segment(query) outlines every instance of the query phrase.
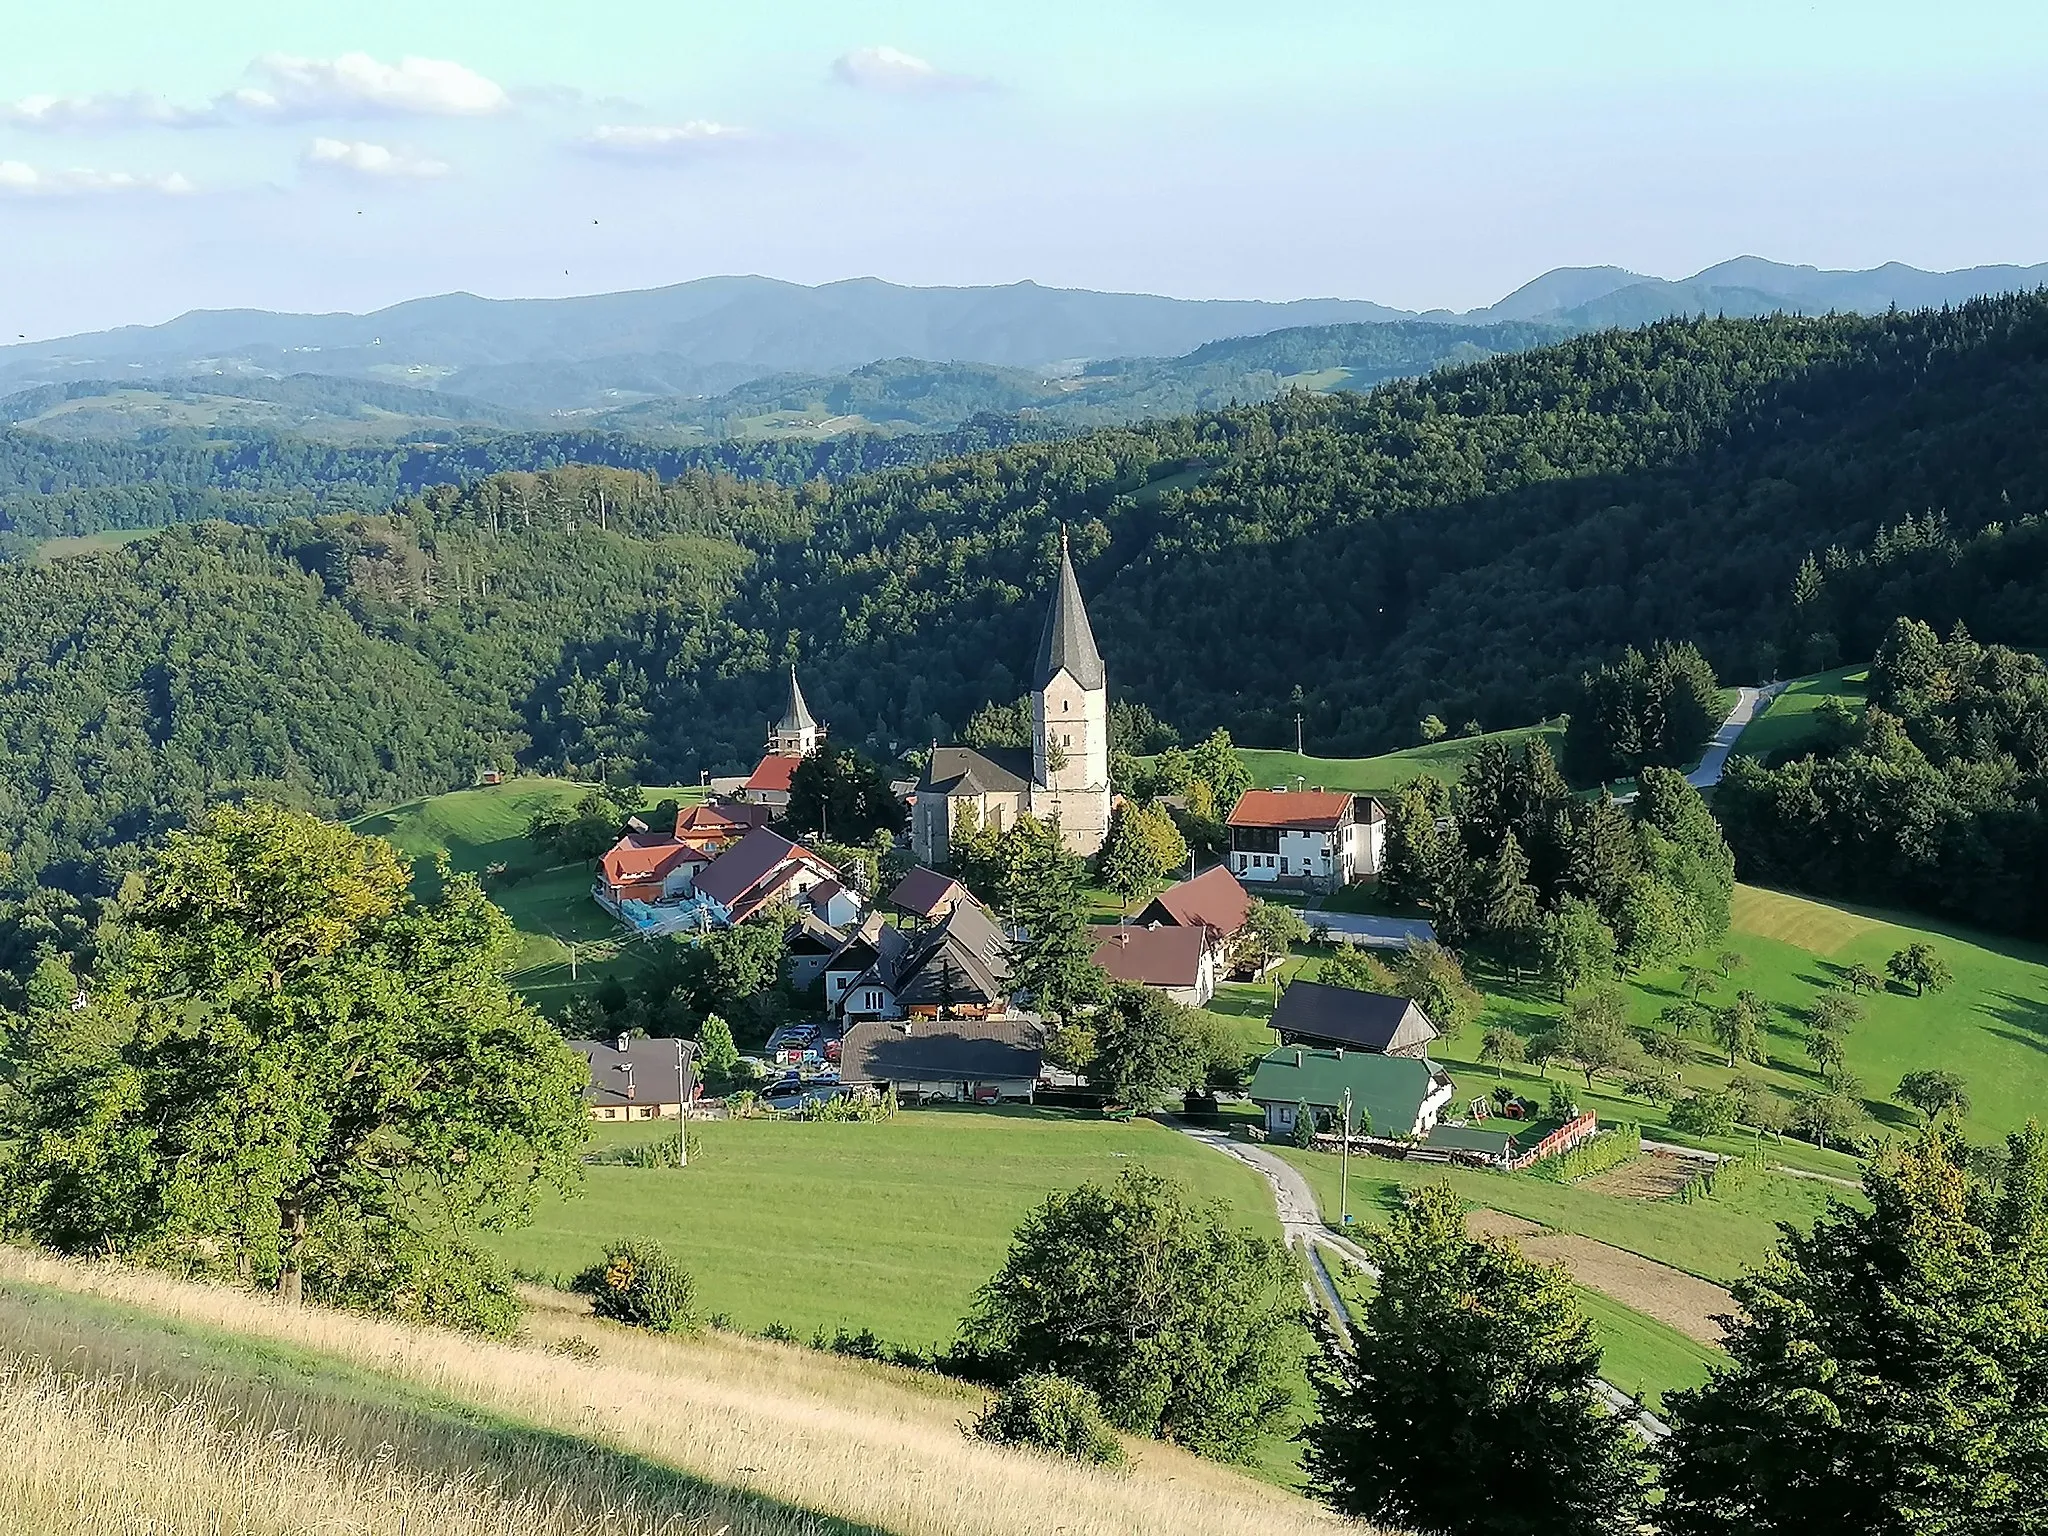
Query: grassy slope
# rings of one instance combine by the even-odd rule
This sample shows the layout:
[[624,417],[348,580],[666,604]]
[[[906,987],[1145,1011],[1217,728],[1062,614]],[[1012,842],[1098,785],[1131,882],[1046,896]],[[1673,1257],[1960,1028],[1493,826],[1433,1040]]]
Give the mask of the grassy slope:
[[1776,755],[1808,745],[1817,735],[1815,712],[1828,698],[1839,698],[1859,710],[1867,698],[1867,667],[1860,664],[1793,680],[1741,734],[1734,751],[1768,762]]
[[1581,1287],[1578,1292],[1580,1304],[1592,1323],[1602,1349],[1601,1376],[1611,1384],[1628,1393],[1644,1395],[1653,1411],[1661,1409],[1663,1393],[1703,1385],[1714,1365],[1726,1363],[1727,1356],[1592,1290]]
[[[728,1530],[735,1536],[895,1532],[902,1536],[1015,1536],[1056,1527],[1078,1536],[1293,1536],[1327,1528],[1329,1515],[1277,1489],[1155,1443],[1133,1444],[1133,1469],[1112,1475],[984,1447],[959,1431],[982,1395],[961,1383],[724,1335],[669,1340],[593,1322],[572,1309],[538,1308],[521,1343],[499,1344],[311,1307],[286,1309],[233,1290],[0,1249],[0,1358],[55,1368],[97,1392],[109,1432],[71,1475],[18,1454],[0,1478],[77,1500],[104,1519],[21,1524],[21,1501],[10,1502],[8,1528],[51,1536],[119,1529],[192,1530],[232,1529],[246,1536],[298,1536],[313,1530],[435,1530],[463,1536],[651,1536],[653,1531]],[[175,1408],[196,1398],[186,1418],[213,1422],[212,1458],[167,1459],[162,1446],[120,1433],[142,1410]],[[282,1447],[302,1447],[299,1499],[287,1510],[262,1505],[268,1460]],[[304,1505],[324,1476],[338,1496],[308,1512]],[[0,1372],[0,1415],[21,1416]],[[389,1497],[422,1486],[444,1506]],[[146,1474],[178,1496],[160,1499]],[[580,1340],[575,1359],[558,1345]]]
[[1325,759],[1284,751],[1240,747],[1238,751],[1259,787],[1287,787],[1302,778],[1306,785],[1368,793],[1391,793],[1426,773],[1452,782],[1481,747],[1492,741],[1515,746],[1532,737],[1542,736],[1555,756],[1562,749],[1562,730],[1550,724],[1445,740],[1376,757],[1357,759]]
[[[685,1258],[697,1277],[703,1307],[754,1331],[778,1320],[803,1332],[869,1328],[890,1342],[919,1346],[950,1341],[975,1288],[999,1268],[1015,1227],[1026,1211],[1053,1191],[1110,1179],[1136,1162],[1176,1177],[1200,1197],[1224,1200],[1241,1225],[1278,1236],[1271,1197],[1259,1175],[1179,1134],[1147,1122],[1123,1125],[1061,1111],[919,1109],[875,1125],[806,1124],[752,1120],[701,1124],[701,1158],[686,1171],[590,1167],[581,1198],[547,1204],[534,1226],[496,1238],[496,1247],[525,1272],[568,1277],[594,1259],[606,1239],[630,1233],[657,1236]],[[599,1135],[648,1134],[637,1126]]]
[[38,563],[47,564],[66,559],[111,550],[152,537],[161,529],[140,529],[110,530],[80,536],[58,536],[43,540],[36,547],[35,558]]
[[[517,882],[491,882],[489,892],[519,930],[520,946],[512,961],[514,985],[538,1006],[550,1012],[611,974],[630,974],[643,963],[637,948],[619,943],[620,927],[589,898],[593,872],[587,864],[544,865],[544,857],[523,836],[532,815],[548,806],[573,804],[588,787],[553,778],[521,777],[498,786],[470,788],[410,803],[357,820],[355,830],[387,839],[417,861],[445,853],[456,870],[480,874],[495,864],[531,872]],[[670,797],[688,801],[702,795],[696,787],[648,789],[648,805]],[[571,944],[576,946],[575,976],[571,975]]]

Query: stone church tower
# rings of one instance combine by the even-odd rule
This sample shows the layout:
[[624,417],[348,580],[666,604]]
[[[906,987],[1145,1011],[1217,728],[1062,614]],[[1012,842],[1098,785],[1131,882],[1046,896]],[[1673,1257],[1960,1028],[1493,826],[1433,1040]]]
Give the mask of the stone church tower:
[[1079,589],[1063,533],[1058,578],[1040,644],[1032,690],[1033,764],[1030,811],[1041,820],[1058,815],[1069,850],[1088,856],[1098,851],[1106,838],[1111,811],[1106,673]]

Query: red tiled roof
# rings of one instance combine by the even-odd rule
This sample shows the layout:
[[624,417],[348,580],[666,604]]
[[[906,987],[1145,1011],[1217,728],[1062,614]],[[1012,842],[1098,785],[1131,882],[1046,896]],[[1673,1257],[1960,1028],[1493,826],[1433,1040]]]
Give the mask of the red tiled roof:
[[1159,987],[1192,988],[1199,983],[1207,934],[1200,927],[1120,927],[1096,927],[1093,932],[1098,941],[1092,957],[1095,964],[1116,980]]
[[769,754],[761,760],[743,787],[749,792],[789,792],[793,774],[801,758]]
[[613,886],[662,882],[680,865],[690,862],[704,863],[707,857],[703,852],[670,838],[652,834],[634,834],[624,838],[605,854],[599,864],[605,882]]
[[701,803],[684,807],[678,814],[675,831],[677,839],[701,846],[710,845],[736,838],[755,827],[765,825],[774,816],[770,807],[722,801]]
[[1311,790],[1287,791],[1254,789],[1245,792],[1227,820],[1230,827],[1314,830],[1335,830],[1352,806],[1353,796],[1345,792]]
[[1253,898],[1225,865],[1219,865],[1191,879],[1171,886],[1156,897],[1140,915],[1139,922],[1161,921],[1183,927],[1208,927],[1224,938],[1233,937],[1243,925]]

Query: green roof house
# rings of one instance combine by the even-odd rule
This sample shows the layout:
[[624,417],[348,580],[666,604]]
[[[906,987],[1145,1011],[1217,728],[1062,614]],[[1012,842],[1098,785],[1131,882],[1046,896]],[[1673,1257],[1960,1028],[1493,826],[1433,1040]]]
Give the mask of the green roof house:
[[1347,1088],[1350,1092],[1355,1127],[1369,1114],[1372,1133],[1384,1136],[1427,1136],[1456,1091],[1449,1075],[1426,1057],[1395,1057],[1357,1050],[1288,1045],[1269,1051],[1258,1063],[1248,1094],[1263,1109],[1268,1135],[1287,1136],[1293,1132],[1298,1103],[1305,1102],[1317,1110],[1341,1114]]

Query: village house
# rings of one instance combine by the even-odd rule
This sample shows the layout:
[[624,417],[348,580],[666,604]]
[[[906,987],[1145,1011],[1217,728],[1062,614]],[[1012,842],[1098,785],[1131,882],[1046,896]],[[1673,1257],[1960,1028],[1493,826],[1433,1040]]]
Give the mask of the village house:
[[771,812],[765,807],[728,802],[708,802],[681,807],[670,832],[653,831],[636,820],[629,824],[626,834],[600,858],[592,897],[615,916],[625,916],[624,905],[630,901],[652,907],[678,902],[690,894],[697,874],[723,850],[769,819]]
[[1299,980],[1290,984],[1282,993],[1269,1024],[1285,1045],[1301,1044],[1421,1060],[1440,1032],[1417,1004],[1405,997]]
[[1098,926],[1092,930],[1096,941],[1092,962],[1115,981],[1148,987],[1190,1007],[1204,1007],[1216,993],[1217,959],[1206,928],[1157,925]]
[[1244,926],[1253,899],[1227,866],[1220,864],[1160,892],[1136,917],[1137,924],[1204,929],[1210,948],[1220,968],[1229,946]]
[[1348,1091],[1354,1135],[1367,1126],[1372,1134],[1385,1137],[1414,1138],[1429,1136],[1456,1091],[1450,1076],[1426,1057],[1387,1056],[1352,1050],[1282,1045],[1260,1059],[1247,1094],[1263,1110],[1267,1135],[1277,1138],[1293,1137],[1300,1104],[1306,1103],[1322,1122],[1340,1126]]
[[952,877],[922,866],[909,869],[891,892],[886,903],[889,908],[921,923],[933,922],[941,918],[963,899],[970,899],[965,887]]
[[844,881],[840,870],[816,854],[764,826],[748,833],[695,874],[693,892],[712,926],[738,926],[780,902],[807,908],[832,927],[845,928],[858,920],[862,908],[856,893]]
[[1377,878],[1381,869],[1385,834],[1384,810],[1374,797],[1316,789],[1290,790],[1247,790],[1228,816],[1229,866],[1240,882],[1285,885],[1308,890],[1333,891],[1358,880]]
[[783,716],[770,730],[766,753],[738,791],[738,797],[749,804],[766,807],[779,814],[787,809],[790,802],[791,781],[797,765],[821,745],[827,733],[809,711],[792,664],[789,679],[789,696]]
[[926,770],[912,794],[910,837],[916,857],[929,868],[948,862],[953,829],[964,824],[1004,830],[1026,813],[1040,820],[1058,819],[1069,850],[1092,857],[1106,840],[1112,804],[1108,765],[1108,706],[1105,668],[1094,638],[1063,533],[1059,569],[1033,675],[1031,706],[1033,743],[1029,751],[935,745]]
[[901,1099],[981,1103],[1030,1100],[1044,1065],[1039,1026],[1035,1021],[1010,1017],[936,1019],[917,1017],[898,1020],[876,1019],[850,1025],[841,1046],[841,1082],[848,1088],[878,1090],[892,1087]]
[[584,1097],[592,1120],[609,1121],[679,1117],[693,1103],[696,1091],[694,1068],[695,1046],[687,1040],[621,1036],[607,1040],[570,1040],[567,1046],[585,1059],[590,1073]]
[[[864,952],[873,952],[873,962],[839,987],[838,1010],[848,1022],[865,1019],[992,1017],[1009,1012],[1009,940],[978,902],[967,896],[934,925],[908,934],[887,927],[863,928],[856,935]],[[828,997],[844,972],[840,958],[828,963]]]

